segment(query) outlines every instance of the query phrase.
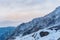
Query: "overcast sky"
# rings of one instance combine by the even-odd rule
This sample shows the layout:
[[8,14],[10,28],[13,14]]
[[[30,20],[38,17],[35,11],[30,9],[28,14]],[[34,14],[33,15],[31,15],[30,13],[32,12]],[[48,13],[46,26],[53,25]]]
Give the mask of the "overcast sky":
[[49,13],[55,9],[56,7],[60,6],[60,0],[0,0],[0,24],[1,28],[3,25],[3,27],[8,26],[16,26],[23,22],[26,22],[32,20],[34,18],[43,16]]

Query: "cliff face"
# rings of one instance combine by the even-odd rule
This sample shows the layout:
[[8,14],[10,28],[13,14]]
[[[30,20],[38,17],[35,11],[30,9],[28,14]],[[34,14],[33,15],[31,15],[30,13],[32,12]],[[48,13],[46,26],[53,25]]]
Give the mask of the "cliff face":
[[[57,28],[54,30],[58,29],[56,30],[60,29],[59,25],[60,27],[60,6],[58,7],[54,10],[54,11],[47,15],[43,17],[33,19],[32,21],[25,23],[23,23],[18,26],[17,27],[15,31],[6,39],[9,40],[14,39],[18,36],[22,36],[20,37],[27,35],[38,31],[39,30],[45,29],[46,28],[50,29],[51,30],[55,28]],[[50,28],[48,28],[48,27],[49,27]]]

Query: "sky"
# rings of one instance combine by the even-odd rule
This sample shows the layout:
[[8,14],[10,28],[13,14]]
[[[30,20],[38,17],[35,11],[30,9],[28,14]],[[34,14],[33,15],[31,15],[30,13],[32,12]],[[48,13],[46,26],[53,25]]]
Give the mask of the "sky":
[[60,0],[0,0],[0,27],[14,26],[16,26],[24,22],[27,22],[33,19],[34,18],[41,17],[48,14],[53,11],[56,7],[60,6]]

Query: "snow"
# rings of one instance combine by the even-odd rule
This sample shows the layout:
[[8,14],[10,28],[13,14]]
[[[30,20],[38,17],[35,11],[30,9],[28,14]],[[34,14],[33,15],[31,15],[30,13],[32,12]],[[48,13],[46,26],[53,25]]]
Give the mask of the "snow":
[[[60,38],[60,30],[57,31],[56,30],[40,30],[36,32],[25,36],[27,36],[19,37],[19,36],[18,37],[17,36],[15,40],[57,40],[58,38]],[[39,33],[42,31],[44,31],[44,32],[46,31],[49,32],[49,35],[43,37],[41,37]],[[33,34],[35,37],[32,37]],[[35,35],[36,35],[36,36]]]

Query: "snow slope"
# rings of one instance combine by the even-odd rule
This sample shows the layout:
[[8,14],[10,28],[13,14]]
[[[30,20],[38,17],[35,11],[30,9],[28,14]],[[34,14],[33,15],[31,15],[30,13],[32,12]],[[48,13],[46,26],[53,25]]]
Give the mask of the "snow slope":
[[[59,37],[60,39],[60,30],[56,31],[57,30],[40,30],[36,32],[25,36],[23,37],[19,37],[19,36],[14,40],[58,40],[59,39],[60,40]],[[49,34],[47,36],[41,37],[40,34],[42,31],[45,32],[49,32]],[[44,32],[44,34],[45,34],[45,33]]]

